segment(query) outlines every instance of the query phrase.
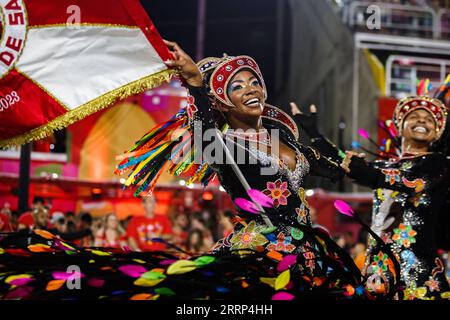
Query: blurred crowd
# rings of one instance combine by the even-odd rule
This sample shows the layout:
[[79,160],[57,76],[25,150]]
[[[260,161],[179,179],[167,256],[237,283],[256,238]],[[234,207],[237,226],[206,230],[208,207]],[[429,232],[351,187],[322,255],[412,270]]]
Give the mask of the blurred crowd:
[[[94,217],[88,212],[81,212],[77,213],[69,212],[52,211],[50,206],[43,198],[35,197],[29,211],[19,215],[15,212],[12,212],[7,203],[0,211],[0,233],[7,232],[30,232],[30,230],[46,230],[58,236],[79,246],[94,247],[104,247],[140,251],[156,251],[177,248],[190,254],[196,255],[208,252],[218,240],[227,236],[231,233],[236,222],[232,211],[218,212],[213,202],[204,202],[201,211],[194,212],[178,207],[172,207],[166,215],[155,214],[156,201],[154,197],[146,197],[142,199],[142,204],[145,214],[138,216],[130,216],[120,221],[115,214],[111,213],[101,217]],[[354,259],[356,265],[362,270],[364,266],[366,252],[367,234],[363,232],[357,234],[347,231],[333,235],[334,241]],[[321,228],[329,232],[327,228],[317,223],[317,211],[311,206],[311,221],[314,228]],[[450,279],[450,254],[446,252],[440,252],[447,265],[447,274]]]
[[9,205],[5,204],[0,213],[0,232],[28,232],[32,230],[46,230],[65,240],[70,241],[80,246],[120,248],[136,251],[151,251],[164,250],[175,246],[192,254],[197,254],[207,252],[221,238],[228,235],[233,230],[233,215],[232,211],[218,212],[212,204],[205,203],[201,211],[192,212],[178,208],[173,208],[165,215],[155,214],[156,201],[154,197],[143,198],[142,203],[145,214],[140,216],[130,216],[120,221],[114,212],[101,217],[94,217],[88,212],[69,212],[53,211],[50,205],[42,197],[35,197],[29,211],[20,215],[11,211]]

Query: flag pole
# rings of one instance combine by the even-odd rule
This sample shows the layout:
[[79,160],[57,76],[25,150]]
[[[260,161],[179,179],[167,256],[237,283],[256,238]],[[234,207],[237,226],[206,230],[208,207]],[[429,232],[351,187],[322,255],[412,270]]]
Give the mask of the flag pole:
[[206,0],[198,0],[198,7],[197,24],[197,28],[196,51],[196,61],[199,61],[204,58],[204,45],[205,37],[206,19],[207,5]]
[[18,207],[19,215],[29,210],[28,203],[29,195],[30,175],[31,145],[32,144],[28,143],[21,146],[20,151],[20,165],[19,178]]
[[[215,128],[215,139],[220,143],[225,155],[226,159],[225,163],[229,164],[235,173],[239,180],[242,185],[246,191],[249,191],[251,188],[247,181],[242,172],[233,158],[229,150],[221,136],[221,131]],[[273,228],[274,226],[272,222],[260,204],[255,202],[254,204],[256,205],[265,223],[269,228]]]

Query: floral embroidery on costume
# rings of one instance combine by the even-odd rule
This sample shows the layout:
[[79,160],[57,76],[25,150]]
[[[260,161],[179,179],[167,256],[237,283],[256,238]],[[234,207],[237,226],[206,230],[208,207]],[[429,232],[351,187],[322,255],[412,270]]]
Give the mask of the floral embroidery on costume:
[[254,249],[259,246],[266,244],[268,241],[266,237],[260,233],[264,228],[264,226],[257,226],[255,221],[251,221],[246,227],[242,229],[233,236],[230,241],[232,250],[237,249]]
[[425,282],[425,284],[428,288],[430,292],[438,291],[439,293],[440,289],[439,286],[439,282],[432,277],[430,276],[428,281]]
[[188,105],[186,109],[189,119],[193,120],[192,119],[194,118],[194,114],[198,111],[198,109],[195,104],[195,99],[193,96],[189,95],[188,95],[187,99],[187,103]]
[[303,208],[295,208],[295,210],[297,214],[297,219],[299,223],[307,224],[307,217],[308,216],[307,211]]
[[376,272],[378,273],[374,273],[369,276],[366,283],[366,287],[370,293],[371,292],[376,293],[387,292],[388,290],[389,283],[384,273],[380,273]]
[[388,233],[382,233],[381,236],[380,236],[383,241],[383,242],[387,244],[392,243],[391,234],[391,232],[386,232]]
[[388,269],[388,264],[389,258],[388,260],[388,255],[382,252],[379,252],[378,255],[374,256],[374,263],[373,261],[371,265],[373,274],[374,273],[380,273],[378,274],[385,273]]
[[268,245],[267,248],[269,251],[280,251],[291,252],[296,248],[295,246],[291,244],[292,238],[289,236],[285,236],[285,234],[281,232],[280,232],[277,237],[276,241],[271,241],[271,244]]
[[306,241],[305,245],[302,246],[303,251],[304,249],[303,256],[305,259],[305,266],[309,268],[312,274],[315,268],[315,255],[311,250],[311,243],[310,245],[309,241]]
[[291,234],[292,238],[294,238],[296,240],[300,240],[304,237],[304,233],[299,229],[292,227],[291,230]]
[[416,207],[416,208],[420,205],[427,205],[429,202],[428,196],[423,193],[419,193],[411,197],[408,201],[412,203],[413,203],[414,207]]
[[407,248],[409,248],[411,244],[416,242],[415,237],[416,233],[418,232],[414,231],[410,225],[405,225],[401,223],[398,228],[394,229],[394,234],[392,238],[396,243],[403,246]]
[[382,169],[381,171],[385,176],[385,180],[387,183],[388,181],[390,185],[394,185],[396,182],[400,182],[400,171],[396,169]]
[[413,167],[413,163],[410,161],[406,161],[408,162],[404,162],[401,166],[400,168],[403,172],[404,171],[411,169]]
[[306,198],[306,193],[304,189],[305,188],[299,188],[298,195],[302,203],[305,207],[309,209],[309,204]]
[[416,193],[419,193],[423,191],[425,187],[425,181],[422,179],[415,179],[411,181],[410,181],[404,177],[402,177],[402,180],[403,184],[409,188],[414,188]]
[[274,200],[274,206],[277,207],[281,205],[287,205],[287,199],[291,194],[291,193],[288,189],[288,185],[287,181],[283,182],[279,179],[274,182],[267,182],[267,189],[264,190],[263,193],[270,197]]

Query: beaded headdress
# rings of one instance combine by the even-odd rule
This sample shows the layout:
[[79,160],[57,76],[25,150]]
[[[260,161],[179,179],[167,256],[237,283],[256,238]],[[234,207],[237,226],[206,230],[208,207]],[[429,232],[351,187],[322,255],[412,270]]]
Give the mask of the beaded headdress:
[[[436,128],[437,140],[441,137],[446,127],[447,115],[447,109],[444,103],[440,99],[427,96],[422,94],[422,89],[424,81],[420,81],[418,88],[418,95],[407,97],[399,101],[394,111],[393,118],[398,134],[401,132],[405,120],[408,115],[414,111],[420,109],[427,111],[431,114],[436,124]],[[445,90],[449,82],[450,78],[449,76],[436,94],[438,98],[444,89]],[[429,90],[425,90],[425,93]]]

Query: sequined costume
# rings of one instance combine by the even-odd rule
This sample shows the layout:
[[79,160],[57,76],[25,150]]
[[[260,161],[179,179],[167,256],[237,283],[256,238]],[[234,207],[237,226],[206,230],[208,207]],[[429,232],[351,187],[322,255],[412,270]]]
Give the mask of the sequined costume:
[[[448,190],[450,161],[443,155],[438,153],[433,153],[428,155],[411,158],[404,158],[397,161],[375,161],[372,165],[373,170],[355,179],[360,183],[375,189],[372,228],[385,242],[389,244],[401,263],[401,279],[405,282],[407,289],[405,293],[407,298],[413,296],[418,298],[431,297],[439,297],[449,290],[442,261],[438,255],[437,248],[438,235],[436,231],[440,222],[438,219],[442,211],[448,210],[445,204],[447,193],[442,190]],[[377,281],[385,276],[383,270],[384,262],[380,255],[369,254],[366,263],[367,272],[369,276],[368,285],[376,286]],[[388,279],[381,279],[383,283]]]
[[[350,177],[357,183],[374,189],[373,196],[372,229],[393,251],[401,265],[401,279],[405,284],[404,299],[449,298],[450,294],[443,263],[438,254],[438,249],[449,249],[448,236],[448,200],[450,161],[447,156],[439,152],[431,152],[421,156],[406,155],[402,157],[393,157],[388,160],[377,160],[368,164],[358,158],[352,158]],[[366,285],[369,291],[381,293],[393,285],[395,273],[389,260],[369,235],[369,244],[363,273],[368,277]],[[401,128],[403,121],[409,113],[419,108],[427,110],[432,113],[439,130],[438,138],[443,134],[446,118],[445,107],[437,100],[422,96],[405,99],[399,102],[394,117],[397,128]],[[338,149],[328,140],[316,133],[311,144],[329,158],[339,161]]]
[[[228,237],[219,241],[211,252],[230,252],[240,253],[240,249],[249,249],[262,252],[276,252],[284,255],[291,254],[301,257],[298,267],[303,273],[313,276],[325,276],[326,272],[321,265],[321,245],[315,238],[309,215],[309,206],[306,200],[305,191],[302,186],[304,177],[309,174],[325,177],[334,180],[341,179],[344,174],[341,168],[335,163],[323,157],[315,150],[298,143],[298,130],[295,123],[286,113],[275,107],[266,104],[262,117],[264,129],[270,133],[276,132],[281,143],[296,151],[296,168],[292,171],[282,160],[266,151],[261,151],[257,144],[235,135],[233,130],[225,132],[223,138],[236,162],[240,151],[244,161],[237,164],[250,188],[259,190],[274,200],[274,207],[266,210],[266,214],[275,226],[275,230],[270,230],[261,216],[247,212],[238,207],[238,216],[240,221]],[[223,103],[231,104],[224,93],[224,86],[220,86],[220,81],[229,81],[232,74],[244,69],[251,69],[263,81],[256,63],[250,57],[242,56],[226,59],[217,66],[209,79],[210,88]],[[206,88],[189,87],[192,102],[195,106],[191,121],[193,126],[197,125],[195,132],[203,132],[217,127]],[[231,165],[227,163],[218,164],[211,161],[208,162],[217,174],[221,184],[233,200],[240,198],[249,198],[247,191],[233,170]],[[338,250],[340,255],[346,255],[335,246],[333,250]],[[352,262],[347,256],[346,264]],[[208,147],[203,146],[203,152]]]
[[[233,157],[250,188],[262,193],[273,201],[272,205],[264,208],[265,212],[250,213],[242,208],[238,209],[240,221],[230,236],[220,242],[209,254],[194,257],[169,245],[171,249],[165,252],[126,252],[115,249],[78,248],[46,232],[37,231],[27,235],[13,234],[0,239],[0,273],[9,275],[4,282],[0,282],[0,298],[50,299],[54,298],[85,299],[122,299],[143,300],[166,299],[272,299],[276,300],[307,299],[371,299],[364,288],[364,279],[350,257],[321,229],[314,229],[311,225],[308,206],[301,183],[306,174],[315,174],[339,180],[343,175],[342,169],[313,150],[297,143],[297,129],[294,122],[283,111],[267,105],[263,114],[264,128],[269,131],[271,140],[277,132],[281,142],[295,152],[297,160],[295,169],[291,170],[278,158],[258,149],[248,140],[238,143],[231,142],[231,148],[214,151],[215,156],[227,150],[235,152]],[[117,172],[122,173],[131,169],[124,185],[137,188],[135,194],[151,193],[159,176],[166,168],[175,175],[192,170],[192,180],[207,184],[216,173],[222,185],[234,200],[249,199],[249,192],[230,163],[208,162],[208,155],[199,164],[192,160],[200,154],[208,154],[202,132],[217,128],[206,87],[189,87],[188,106],[168,121],[154,128],[141,138],[131,150],[121,157]],[[234,74],[241,66],[260,74],[255,62],[249,57],[237,57],[224,61],[217,59],[223,70]],[[78,266],[81,290],[67,290],[66,285],[71,275],[65,269],[72,264]],[[232,132],[226,130],[224,142],[232,140]],[[211,85],[220,97],[224,87]],[[239,149],[245,158],[244,165],[238,160]],[[262,214],[267,216],[274,228],[267,224]],[[25,237],[24,245],[19,246],[17,240]],[[226,80],[216,73],[216,81]],[[196,145],[196,140],[200,140],[201,146]]]
[[[294,134],[283,125],[277,123],[276,118],[278,113],[284,114],[281,110],[270,106],[266,106],[267,113],[272,116],[263,119],[264,126],[267,130],[278,129],[281,141],[296,151],[297,163],[295,170],[291,171],[280,159],[275,156],[258,150],[256,144],[243,140],[239,142],[225,132],[224,138],[231,143],[233,153],[238,154],[240,147],[245,153],[246,164],[238,164],[251,188],[260,190],[274,200],[275,204],[273,208],[266,210],[269,217],[277,228],[276,231],[264,235],[260,232],[267,228],[260,216],[246,212],[238,208],[240,218],[242,222],[237,225],[233,233],[225,239],[221,240],[214,250],[239,249],[245,248],[256,249],[260,246],[266,250],[274,250],[286,253],[293,253],[308,252],[307,247],[314,245],[314,240],[304,233],[298,228],[300,224],[310,226],[309,208],[302,185],[304,177],[308,174],[314,174],[336,179],[342,177],[343,173],[337,165],[321,157],[319,153],[310,148],[303,147],[297,143]],[[218,175],[220,182],[232,199],[241,198],[249,198],[246,191],[229,164],[212,165],[212,166]],[[198,110],[194,115],[194,121],[202,123],[203,131],[214,128],[213,121],[206,94],[202,93],[203,89],[190,87],[190,92],[195,99]],[[319,266],[314,262],[310,264],[312,271]],[[264,168],[268,173],[264,175]]]

